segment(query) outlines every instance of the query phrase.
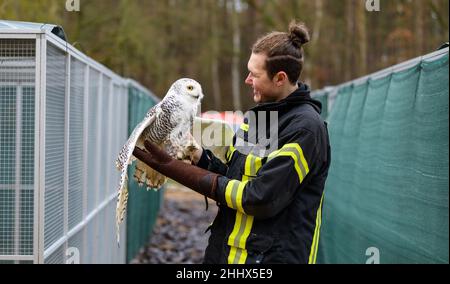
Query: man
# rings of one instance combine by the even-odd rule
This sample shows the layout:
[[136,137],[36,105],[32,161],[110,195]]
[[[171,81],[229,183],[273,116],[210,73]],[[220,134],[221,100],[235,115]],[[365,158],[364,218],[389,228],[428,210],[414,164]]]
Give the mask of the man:
[[[303,66],[303,45],[309,41],[309,35],[303,24],[291,22],[288,33],[273,32],[259,39],[252,48],[252,53],[248,63],[249,74],[245,81],[253,90],[253,98],[257,105],[249,111],[240,130],[236,134],[226,156],[228,162],[224,164],[209,151],[201,149],[197,152],[193,161],[197,166],[189,165],[171,158],[152,143],[145,143],[148,152],[135,148],[134,155],[159,172],[216,201],[219,208],[218,214],[210,228],[211,234],[204,258],[204,263],[315,263],[319,239],[324,186],[330,163],[330,149],[327,128],[320,116],[321,103],[310,98],[308,86],[298,82]],[[267,120],[268,115],[259,116],[271,112],[277,112],[278,120]],[[267,134],[274,126],[278,135],[267,138]],[[277,144],[275,150],[270,147]]]

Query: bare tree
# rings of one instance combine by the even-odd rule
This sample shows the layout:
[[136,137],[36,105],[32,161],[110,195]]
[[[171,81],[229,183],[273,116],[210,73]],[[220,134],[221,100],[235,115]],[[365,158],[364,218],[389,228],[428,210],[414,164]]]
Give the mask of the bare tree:
[[346,29],[345,36],[346,34],[345,47],[345,61],[347,65],[344,69],[344,76],[345,80],[349,80],[354,77],[354,64],[353,49],[352,51],[354,40],[354,23],[355,25],[354,18],[354,6],[351,0],[345,0],[346,6],[345,5],[346,20]]
[[354,26],[355,30],[355,37],[354,48],[357,48],[356,55],[356,61],[355,65],[356,71],[356,76],[361,76],[367,74],[367,43],[366,22],[366,18],[365,1],[353,0],[356,11],[354,11],[355,15],[355,22]]
[[217,20],[217,5],[215,1],[210,1],[211,5],[210,9],[211,23],[211,73],[212,89],[214,100],[214,107],[216,110],[220,110],[222,106],[221,95],[220,83],[219,68],[219,39],[220,35],[219,32],[220,26]]
[[416,46],[416,53],[420,53],[424,52],[425,47],[424,34],[424,5],[424,1],[414,1],[415,22],[414,23],[415,36],[417,39],[418,43]]
[[231,71],[231,75],[233,103],[234,110],[241,110],[242,108],[240,90],[240,82],[241,80],[240,71],[241,37],[239,21],[239,14],[238,5],[241,5],[240,0],[231,0],[231,16],[233,36],[233,49]]

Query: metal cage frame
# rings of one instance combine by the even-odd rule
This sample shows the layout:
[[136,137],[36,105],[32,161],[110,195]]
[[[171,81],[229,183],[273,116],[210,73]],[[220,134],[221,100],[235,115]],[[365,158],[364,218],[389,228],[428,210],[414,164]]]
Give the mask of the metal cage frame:
[[[27,39],[35,41],[34,144],[34,166],[33,227],[33,255],[19,255],[18,250],[18,240],[20,236],[19,203],[20,188],[16,188],[15,243],[15,254],[0,255],[0,261],[20,263],[26,262],[41,263],[51,263],[55,253],[55,262],[67,262],[68,252],[72,238],[81,235],[81,247],[77,248],[86,253],[78,259],[86,263],[126,263],[126,245],[119,248],[105,247],[104,252],[100,251],[99,245],[108,246],[99,242],[99,234],[109,232],[100,232],[99,226],[93,226],[95,239],[88,239],[88,225],[95,220],[103,216],[105,224],[99,223],[107,229],[114,228],[114,215],[103,212],[115,210],[116,186],[115,179],[119,174],[111,171],[109,167],[113,162],[111,155],[107,155],[107,161],[103,161],[105,169],[105,188],[98,188],[94,194],[95,198],[93,211],[88,212],[88,171],[89,117],[90,74],[95,73],[99,75],[96,95],[104,97],[110,96],[105,108],[100,97],[96,108],[103,114],[106,110],[109,120],[101,125],[100,119],[95,122],[98,130],[106,127],[108,136],[101,139],[108,142],[105,146],[98,142],[94,151],[101,162],[101,150],[108,154],[112,154],[127,140],[128,114],[128,109],[121,104],[128,103],[128,86],[132,85],[159,100],[137,82],[122,77],[87,56],[49,31],[41,29],[12,29],[0,29],[0,40],[6,40]],[[63,234],[49,244],[45,244],[46,233],[45,229],[46,162],[46,137],[47,89],[48,75],[47,57],[49,45],[65,55],[65,86],[64,151],[64,158],[63,195]],[[79,118],[82,122],[82,175],[79,179],[82,183],[81,195],[77,193],[82,199],[81,216],[81,220],[75,220],[75,225],[69,228],[69,165],[70,161],[69,152],[70,129],[69,127],[72,84],[71,76],[75,76],[71,70],[73,62],[82,63],[83,69],[83,102],[79,101],[82,106],[83,118]],[[100,162],[96,162],[96,184],[99,185],[99,172],[101,168]],[[121,242],[126,243],[126,226],[121,229]],[[16,135],[17,143],[20,143],[20,133]],[[109,234],[111,238],[115,240],[115,234]],[[61,253],[66,254],[66,258],[61,257]],[[90,241],[92,248],[87,248]],[[119,118],[113,124],[113,119]],[[101,237],[100,242],[106,241]]]

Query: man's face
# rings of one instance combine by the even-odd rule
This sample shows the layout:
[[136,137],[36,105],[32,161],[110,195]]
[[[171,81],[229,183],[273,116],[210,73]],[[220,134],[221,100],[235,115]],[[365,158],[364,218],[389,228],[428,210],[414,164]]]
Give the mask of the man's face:
[[255,103],[269,102],[276,101],[278,97],[278,91],[274,82],[269,78],[265,69],[265,61],[267,56],[264,54],[258,54],[252,53],[250,58],[248,62],[248,67],[249,73],[245,81],[245,83],[251,86],[253,90],[253,98]]

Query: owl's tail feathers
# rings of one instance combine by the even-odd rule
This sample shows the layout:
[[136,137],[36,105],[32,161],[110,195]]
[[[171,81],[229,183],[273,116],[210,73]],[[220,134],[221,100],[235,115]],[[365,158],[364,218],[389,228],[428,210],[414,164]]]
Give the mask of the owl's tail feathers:
[[148,190],[152,188],[156,190],[160,189],[163,184],[167,181],[167,178],[144,163],[139,160],[137,160],[136,165],[136,169],[134,177],[140,186],[142,186],[145,182],[145,184]]
[[140,187],[145,183],[146,179],[146,173],[140,164],[142,164],[143,163],[138,160],[136,166],[134,174],[134,178]]
[[147,166],[147,177],[146,182],[147,190],[151,189],[151,188],[155,190],[156,191],[160,189],[165,182],[166,184],[167,178],[168,177],[166,177],[155,170]]
[[[128,186],[126,181],[123,186],[118,192],[117,202],[116,211],[116,229],[117,241],[119,248],[120,246],[120,224],[122,223],[125,216],[128,198]],[[124,179],[127,180],[127,178]]]

